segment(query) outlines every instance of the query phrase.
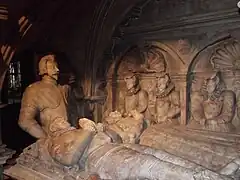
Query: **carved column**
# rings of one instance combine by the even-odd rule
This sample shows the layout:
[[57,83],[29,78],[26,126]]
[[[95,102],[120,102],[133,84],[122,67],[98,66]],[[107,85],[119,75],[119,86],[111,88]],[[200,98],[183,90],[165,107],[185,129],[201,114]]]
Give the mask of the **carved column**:
[[187,91],[186,86],[187,88],[186,74],[180,74],[178,75],[174,78],[177,84],[178,84],[180,95],[180,105],[181,111],[180,124],[182,125],[186,125],[187,123],[187,102],[188,104],[187,99]]

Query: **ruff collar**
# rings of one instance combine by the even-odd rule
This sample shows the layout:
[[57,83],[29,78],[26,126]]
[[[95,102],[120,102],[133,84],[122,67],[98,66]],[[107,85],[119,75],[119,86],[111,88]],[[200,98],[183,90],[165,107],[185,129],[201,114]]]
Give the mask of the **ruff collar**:
[[175,87],[173,83],[171,82],[170,82],[166,89],[162,92],[161,93],[157,92],[156,95],[157,98],[163,98],[169,95],[172,91],[172,89],[173,91]]

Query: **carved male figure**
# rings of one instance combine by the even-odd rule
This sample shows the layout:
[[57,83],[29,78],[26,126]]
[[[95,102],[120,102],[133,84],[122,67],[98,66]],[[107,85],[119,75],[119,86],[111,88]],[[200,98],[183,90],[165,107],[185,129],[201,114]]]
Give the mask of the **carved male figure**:
[[159,73],[158,75],[157,73],[156,93],[156,103],[155,108],[156,112],[155,123],[161,123],[172,122],[173,119],[178,117],[180,113],[180,101],[179,92],[175,91],[175,87],[167,73]]
[[[32,84],[26,89],[23,96],[19,120],[20,127],[34,137],[38,139],[47,139],[48,143],[47,144],[47,148],[52,158],[58,161],[63,164],[68,165],[75,163],[80,158],[82,149],[83,149],[87,146],[86,142],[90,142],[93,136],[93,132],[82,130],[78,130],[74,128],[68,123],[66,106],[66,102],[67,86],[61,86],[57,84],[58,77],[59,71],[57,64],[55,60],[55,56],[50,54],[42,58],[39,63],[39,73],[42,77],[42,80]],[[40,122],[35,121],[35,116],[39,113],[40,115]]]
[[232,122],[235,113],[236,99],[234,92],[229,90],[225,90],[225,85],[221,78],[221,72],[214,72],[208,76],[202,87],[201,92],[193,92],[191,99],[191,103],[192,125],[202,126],[202,128],[212,131],[227,132],[233,131],[235,128]]
[[144,90],[142,90],[140,86],[138,77],[133,73],[129,71],[127,71],[124,75],[124,80],[126,84],[126,90],[127,88],[126,94],[124,98],[122,106],[121,105],[120,110],[122,112],[111,112],[105,119],[107,126],[121,136],[124,143],[135,143],[137,142],[140,135],[142,133],[144,121],[144,116],[148,106],[148,93]]
[[148,94],[145,90],[141,89],[138,78],[134,73],[130,72],[126,72],[124,76],[124,82],[125,80],[127,90],[126,95],[124,101],[124,110],[125,115],[130,115],[131,117],[130,112],[133,110],[135,110],[139,112],[144,114],[147,109],[148,105]]

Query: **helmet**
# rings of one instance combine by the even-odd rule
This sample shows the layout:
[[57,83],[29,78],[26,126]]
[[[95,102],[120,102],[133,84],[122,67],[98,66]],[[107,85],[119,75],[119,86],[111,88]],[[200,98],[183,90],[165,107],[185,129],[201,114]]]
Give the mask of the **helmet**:
[[43,75],[47,73],[47,62],[50,61],[55,61],[55,56],[52,54],[44,56],[40,59],[39,64],[39,75]]

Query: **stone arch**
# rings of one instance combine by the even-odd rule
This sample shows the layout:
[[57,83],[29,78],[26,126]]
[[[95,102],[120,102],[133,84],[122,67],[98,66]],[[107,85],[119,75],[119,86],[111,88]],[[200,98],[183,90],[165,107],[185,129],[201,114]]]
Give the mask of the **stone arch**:
[[195,79],[196,81],[196,76],[194,81],[194,79],[193,79],[195,74],[197,73],[201,73],[200,77],[201,76],[203,77],[214,70],[218,70],[214,68],[211,63],[210,60],[214,53],[214,49],[223,43],[230,40],[231,42],[232,38],[229,34],[224,36],[216,38],[203,47],[196,53],[188,67],[186,79],[187,83],[186,90],[186,102],[189,102],[187,103],[186,104],[186,117],[187,123],[190,119],[191,114],[190,110],[191,104],[191,92],[194,91],[198,91],[199,89],[198,87],[202,84],[201,79],[198,84],[193,86]]
[[[109,81],[107,90],[110,96],[111,102],[107,102],[107,104],[111,104],[111,110],[117,110],[118,103],[120,103],[118,99],[120,93],[124,86],[122,81],[123,77],[121,75],[122,71],[118,70],[127,70],[128,68],[133,71],[137,74],[141,76],[141,81],[140,83],[143,89],[149,93],[151,97],[149,101],[150,106],[154,106],[155,102],[155,98],[154,94],[156,89],[154,87],[156,86],[155,81],[155,77],[157,72],[168,72],[172,76],[172,80],[176,83],[177,90],[180,91],[180,94],[185,96],[186,88],[186,76],[189,62],[185,62],[183,58],[179,55],[173,47],[164,42],[159,42],[154,41],[150,42],[144,43],[139,43],[139,45],[133,45],[125,49],[121,54],[112,64],[108,72],[108,81]],[[164,66],[164,68],[156,70],[150,71],[145,71],[142,67],[147,60],[144,54],[151,50],[155,50],[162,55],[163,61],[159,61],[156,67]],[[127,60],[126,57],[132,56],[128,53],[135,49],[137,49],[140,54],[139,57],[139,62],[133,59]],[[180,104],[184,106],[186,102]],[[184,98],[180,101],[182,102],[185,100]],[[128,65],[126,61],[129,63]],[[135,69],[131,67],[135,67]]]

